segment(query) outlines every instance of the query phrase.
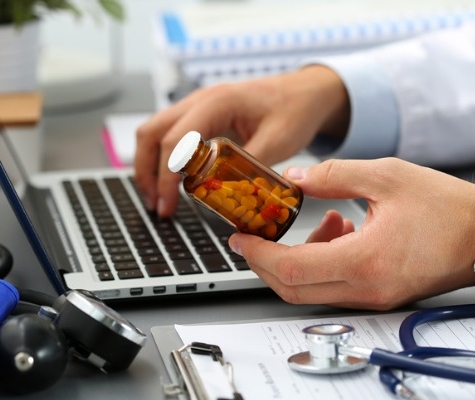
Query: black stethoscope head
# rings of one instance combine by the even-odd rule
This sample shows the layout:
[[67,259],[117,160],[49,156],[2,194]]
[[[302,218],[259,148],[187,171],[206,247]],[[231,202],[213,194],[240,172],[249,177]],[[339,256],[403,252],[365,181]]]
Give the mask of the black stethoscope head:
[[68,345],[65,337],[49,318],[34,314],[24,314],[7,320],[0,331],[0,377],[1,387],[13,393],[23,394],[45,389],[52,385],[60,378],[64,371],[68,360]]

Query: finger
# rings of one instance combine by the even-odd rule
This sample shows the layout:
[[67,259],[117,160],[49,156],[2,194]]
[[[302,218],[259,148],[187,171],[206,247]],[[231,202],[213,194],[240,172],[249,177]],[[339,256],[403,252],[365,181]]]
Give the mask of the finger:
[[284,171],[284,177],[295,183],[309,196],[321,198],[365,198],[370,200],[383,194],[387,195],[398,191],[398,187],[404,184],[400,177],[405,175],[400,171],[410,165],[400,160],[387,158],[375,160],[328,160],[309,168],[291,167]]
[[308,243],[317,242],[327,242],[333,239],[342,235],[344,226],[344,220],[340,213],[334,210],[327,211],[320,224],[309,236],[306,242]]
[[355,226],[353,221],[349,219],[345,218],[344,220],[344,224],[342,232],[342,235],[345,235],[351,233],[355,231]]
[[244,149],[260,161],[266,165],[271,166],[280,162],[296,154],[307,145],[307,143],[294,140],[289,140],[287,131],[285,132],[288,137],[281,137],[275,133],[283,130],[283,125],[278,118],[268,122],[264,122],[253,134],[244,145]]
[[149,210],[155,210],[158,196],[158,182],[157,177],[159,165],[160,148],[160,144],[163,137],[173,124],[181,113],[183,108],[186,104],[178,104],[162,112],[156,113],[152,117],[139,127],[136,133],[136,148],[134,160],[135,181],[139,190],[143,193],[144,201]]
[[[177,191],[171,189],[177,187],[177,184],[180,180],[180,175],[176,173],[171,172],[168,167],[168,161],[172,152],[176,145],[183,136],[191,130],[195,130],[201,133],[204,138],[208,136],[219,134],[220,131],[224,131],[229,125],[229,121],[226,116],[230,113],[222,112],[220,113],[217,107],[212,107],[204,102],[202,102],[190,110],[171,127],[166,136],[162,139],[160,150],[158,178],[158,192],[159,214],[163,216],[170,215],[174,210],[176,206],[177,196]],[[215,122],[216,116],[213,114],[217,112],[221,116],[219,121]]]
[[348,282],[344,281],[317,283],[313,283],[298,285],[289,285],[284,283],[277,277],[273,275],[266,270],[254,265],[250,265],[252,269],[261,280],[286,302],[293,304],[319,304],[337,307],[365,309],[384,311],[394,308],[405,303],[405,299],[395,295],[393,301],[381,303],[377,300],[381,297],[381,292],[385,289],[367,285],[354,285]]
[[290,286],[302,285],[312,283],[335,282],[345,280],[353,274],[353,269],[362,262],[365,252],[352,243],[356,240],[351,236],[357,236],[357,232],[352,234],[340,237],[330,242],[314,243],[309,243],[290,247],[285,245],[265,240],[253,235],[238,233],[231,236],[229,242],[231,249],[238,254],[242,255],[253,269],[257,268],[270,274],[283,283]]

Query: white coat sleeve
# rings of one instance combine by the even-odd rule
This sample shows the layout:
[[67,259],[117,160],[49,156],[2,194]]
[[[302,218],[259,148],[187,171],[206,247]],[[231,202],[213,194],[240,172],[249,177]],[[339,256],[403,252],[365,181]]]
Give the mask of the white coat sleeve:
[[[387,112],[388,117],[396,113],[396,122],[388,120],[397,130],[395,137],[394,128],[378,130],[380,134],[388,135],[396,140],[394,155],[410,161],[425,165],[440,167],[458,166],[475,162],[475,25],[467,24],[459,28],[442,30],[374,49],[339,57],[336,65],[346,64],[346,68],[335,68],[341,75],[351,94],[352,90],[363,90],[364,82],[371,83],[370,71],[350,74],[345,70],[351,70],[351,65],[358,66],[357,60],[364,59],[368,65],[376,65],[384,72],[380,75],[386,78],[396,104],[395,110]],[[372,100],[367,97],[365,101],[373,101],[377,108],[378,90],[373,90],[374,95]],[[375,118],[371,114],[356,116],[361,120]],[[371,157],[389,155],[387,145],[385,151]],[[361,95],[350,96],[350,101],[358,101]],[[349,136],[344,142],[351,140],[353,133],[350,126]],[[362,109],[355,102],[351,109]],[[323,57],[321,63],[328,64]],[[371,132],[374,137],[379,133]],[[331,58],[328,66],[332,66]],[[372,143],[367,142],[370,149]],[[366,106],[366,112],[371,108]],[[360,123],[360,128],[366,125]]]

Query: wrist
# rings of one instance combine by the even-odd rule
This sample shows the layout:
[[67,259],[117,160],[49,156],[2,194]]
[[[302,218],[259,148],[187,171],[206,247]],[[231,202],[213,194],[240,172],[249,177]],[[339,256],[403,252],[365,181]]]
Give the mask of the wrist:
[[310,115],[317,115],[318,119],[316,122],[316,133],[323,133],[335,139],[344,139],[347,133],[350,121],[351,112],[350,99],[345,84],[338,74],[331,68],[321,65],[308,65],[297,71],[299,78],[305,85],[307,94],[312,97],[313,110]]

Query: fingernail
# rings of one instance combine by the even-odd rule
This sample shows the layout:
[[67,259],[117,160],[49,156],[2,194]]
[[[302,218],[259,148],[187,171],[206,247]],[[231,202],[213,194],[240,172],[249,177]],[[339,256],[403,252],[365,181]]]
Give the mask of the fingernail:
[[321,220],[319,225],[317,226],[319,227],[323,226],[326,222],[328,218],[328,212],[326,212]]
[[156,211],[157,209],[157,213],[160,217],[163,213],[163,211],[165,204],[164,206],[164,202],[162,198],[159,198],[157,202]]
[[290,179],[295,180],[301,180],[305,179],[308,173],[309,169],[308,167],[291,167],[287,169],[286,174]]
[[237,254],[241,256],[242,256],[241,249],[238,243],[234,240],[230,240],[229,243],[229,245],[232,251]]
[[144,197],[143,199],[146,207],[148,211],[153,211],[154,209],[154,205],[152,200],[148,197]]

